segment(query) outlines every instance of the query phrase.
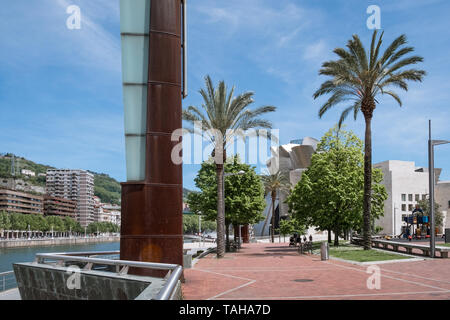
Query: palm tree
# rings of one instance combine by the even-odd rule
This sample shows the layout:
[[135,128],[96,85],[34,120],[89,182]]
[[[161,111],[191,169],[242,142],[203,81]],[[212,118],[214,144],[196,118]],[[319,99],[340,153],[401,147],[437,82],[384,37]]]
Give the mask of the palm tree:
[[290,183],[285,175],[280,171],[273,174],[268,173],[268,174],[261,176],[261,177],[266,193],[271,195],[272,203],[271,207],[272,211],[271,216],[271,221],[272,226],[271,231],[271,236],[272,244],[274,241],[275,215],[275,202],[278,194],[282,191],[286,191],[290,189]]
[[388,95],[395,99],[401,107],[402,103],[400,97],[390,87],[396,87],[408,91],[407,81],[421,81],[426,74],[424,70],[410,69],[404,70],[403,68],[424,61],[421,56],[404,56],[414,51],[413,47],[404,46],[407,42],[405,35],[401,35],[391,43],[383,54],[379,55],[384,32],[377,40],[377,31],[373,32],[370,51],[366,51],[358,36],[354,34],[352,39],[348,41],[347,50],[339,47],[333,51],[339,56],[339,60],[325,62],[319,74],[332,77],[332,79],[324,82],[314,94],[315,99],[323,95],[331,94],[330,98],[321,108],[319,112],[320,118],[333,107],[343,102],[352,101],[350,105],[343,111],[339,121],[339,127],[351,112],[356,120],[360,110],[365,118],[365,145],[364,178],[363,225],[364,249],[371,250],[370,228],[372,171],[372,156],[371,123],[374,111],[379,102],[377,98],[381,95]]
[[[234,97],[234,86],[229,93],[227,87],[224,81],[220,82],[217,88],[215,88],[210,77],[205,76],[206,88],[199,91],[203,98],[204,102],[201,108],[190,106],[183,111],[183,120],[187,121],[194,124],[194,128],[189,130],[197,135],[206,132],[214,147],[213,156],[216,162],[217,192],[217,257],[222,258],[225,253],[225,224],[224,201],[223,187],[224,171],[224,163],[226,160],[226,153],[227,143],[231,142],[234,138],[239,130],[245,131],[251,129],[272,128],[272,123],[259,117],[277,109],[273,106],[263,106],[250,111],[249,107],[253,102],[254,93],[250,92],[246,92]],[[195,129],[196,123],[201,125],[201,132]]]

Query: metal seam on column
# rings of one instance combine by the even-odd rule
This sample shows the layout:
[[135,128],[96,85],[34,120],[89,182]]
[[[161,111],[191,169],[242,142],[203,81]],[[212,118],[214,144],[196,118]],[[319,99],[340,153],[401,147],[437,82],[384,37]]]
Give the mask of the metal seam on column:
[[183,238],[183,234],[171,235],[163,234],[165,235],[122,235],[121,238],[126,239],[134,239],[153,238],[159,238],[163,239],[168,238],[175,238],[173,239]]
[[147,83],[133,83],[127,82],[129,83],[123,83],[124,86],[147,86]]
[[125,134],[125,137],[146,137],[147,134]]
[[149,80],[148,83],[151,84],[168,85],[179,87],[181,87],[181,82],[180,84],[173,82],[174,83],[170,82],[158,81]]
[[121,36],[140,36],[147,37],[151,34],[147,33],[136,33],[125,32],[121,33]]
[[181,39],[181,35],[176,34],[171,32],[156,30],[150,30],[150,34],[154,33],[157,34],[161,34],[170,36],[174,37],[179,38]]

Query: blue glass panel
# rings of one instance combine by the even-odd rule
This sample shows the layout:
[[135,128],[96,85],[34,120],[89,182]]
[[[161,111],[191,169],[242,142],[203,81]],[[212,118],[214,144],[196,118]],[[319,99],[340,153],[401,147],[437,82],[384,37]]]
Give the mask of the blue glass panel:
[[125,130],[125,134],[146,134],[147,101],[147,86],[127,85],[123,87],[124,110]]
[[148,79],[148,67],[149,59],[148,55],[149,47],[149,37],[139,36],[122,36],[122,77],[124,83],[147,83]]
[[120,0],[120,17],[121,33],[149,33],[150,23],[150,0]]
[[146,137],[125,137],[126,151],[127,175],[127,181],[141,181],[145,180],[145,159],[146,141]]

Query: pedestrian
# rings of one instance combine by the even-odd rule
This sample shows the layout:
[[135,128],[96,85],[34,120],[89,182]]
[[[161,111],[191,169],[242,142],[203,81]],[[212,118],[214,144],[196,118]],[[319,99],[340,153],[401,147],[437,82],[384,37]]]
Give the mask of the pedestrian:
[[303,240],[306,244],[307,240],[307,239],[305,235],[304,234]]

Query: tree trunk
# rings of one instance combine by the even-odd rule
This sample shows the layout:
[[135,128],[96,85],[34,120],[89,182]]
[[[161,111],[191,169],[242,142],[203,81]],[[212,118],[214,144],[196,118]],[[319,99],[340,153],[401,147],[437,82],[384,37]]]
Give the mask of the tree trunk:
[[332,242],[331,230],[329,228],[328,233],[328,243],[331,244]]
[[229,234],[230,224],[226,224],[225,227],[226,243],[226,251],[229,252],[230,250],[230,243]]
[[338,247],[339,245],[339,231],[336,227],[335,233],[334,246]]
[[366,130],[365,131],[365,145],[364,168],[364,189],[363,212],[363,238],[364,250],[371,250],[371,202],[372,180],[372,149],[371,128],[371,124],[372,114],[368,115],[365,115]]
[[274,238],[275,220],[275,208],[274,208],[276,197],[276,193],[272,192],[272,219],[271,236],[271,240],[273,244],[274,242]]
[[224,164],[216,164],[217,190],[217,258],[223,258],[225,254],[225,222],[224,201],[223,185],[224,171]]

